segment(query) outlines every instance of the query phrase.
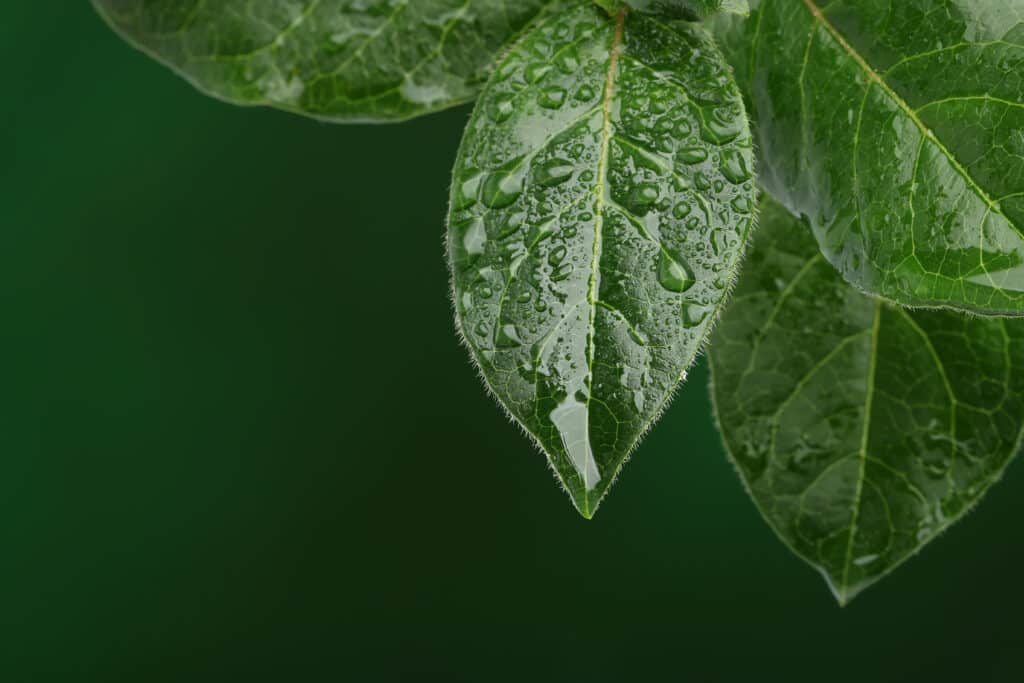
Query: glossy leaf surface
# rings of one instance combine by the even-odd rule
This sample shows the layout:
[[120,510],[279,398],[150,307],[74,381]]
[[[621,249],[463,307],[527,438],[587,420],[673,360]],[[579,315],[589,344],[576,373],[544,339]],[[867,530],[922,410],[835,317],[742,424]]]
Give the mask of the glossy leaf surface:
[[747,0],[625,0],[626,4],[637,10],[667,17],[695,20],[703,19],[720,11],[744,14],[749,13],[749,5]]
[[724,441],[759,509],[782,540],[823,574],[842,604],[893,569],[966,513],[998,478],[1020,448],[1024,419],[1024,319],[970,317],[946,310],[907,310],[869,298],[846,284],[820,254],[809,231],[774,201],[762,207],[760,228],[733,299],[711,339],[712,396]]
[[714,24],[757,119],[755,135],[762,154],[761,182],[794,213],[807,216],[823,253],[855,286],[907,305],[953,307],[981,313],[1024,314],[1024,0],[839,0],[827,3],[808,0],[761,0],[747,21],[719,15]]
[[332,121],[388,121],[405,119],[471,100],[481,87],[500,49],[542,11],[556,8],[558,0],[262,0],[256,3],[248,0],[92,0],[99,11],[127,40],[175,69],[201,90],[236,104],[267,105]]
[[702,28],[690,25],[674,30],[643,14],[610,16],[590,1],[543,21],[498,67],[468,126],[455,170],[449,226],[449,246],[458,322],[490,388],[511,414],[539,442],[582,515],[591,516],[628,454],[661,410],[700,348],[733,277],[753,216],[752,148],[745,113],[729,69]]

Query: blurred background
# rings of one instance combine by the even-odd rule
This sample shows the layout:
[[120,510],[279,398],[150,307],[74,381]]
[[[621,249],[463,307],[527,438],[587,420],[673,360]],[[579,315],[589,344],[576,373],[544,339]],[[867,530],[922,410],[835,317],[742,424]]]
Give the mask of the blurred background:
[[234,108],[207,98],[112,35],[85,2],[9,3],[0,26],[5,93],[0,118],[0,677],[6,681],[361,680],[513,681],[754,680],[813,681],[1022,680],[1024,463],[1017,463],[976,513],[846,609],[837,608],[823,581],[775,540],[740,486],[713,428],[703,363],[648,438],[593,522],[579,518],[538,454],[486,395],[453,331],[442,242],[449,173],[469,109],[462,108],[400,126],[331,126],[276,112]]

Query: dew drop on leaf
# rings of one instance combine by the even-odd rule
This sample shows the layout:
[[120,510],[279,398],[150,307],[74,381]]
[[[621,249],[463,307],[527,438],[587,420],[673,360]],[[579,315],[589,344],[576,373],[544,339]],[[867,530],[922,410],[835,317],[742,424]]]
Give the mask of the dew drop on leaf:
[[539,100],[540,105],[545,108],[554,110],[562,107],[566,99],[567,94],[564,88],[556,86],[552,86],[542,91]]
[[731,182],[736,185],[741,184],[750,179],[751,173],[748,167],[744,154],[735,149],[728,149],[722,153],[720,170],[725,177]]
[[682,260],[672,256],[663,248],[660,253],[658,268],[658,281],[666,290],[678,293],[685,292],[694,284],[694,280],[688,268],[681,262]]
[[566,181],[572,177],[574,167],[572,163],[563,159],[552,159],[539,167],[536,176],[537,182],[546,187],[550,187],[558,185]]
[[493,209],[505,208],[513,204],[522,193],[524,180],[523,172],[504,172],[500,171],[491,175],[484,184],[482,192],[482,200],[489,207]]
[[691,147],[680,150],[677,155],[678,159],[687,164],[695,164],[700,163],[706,160],[708,156],[706,149],[698,147]]
[[516,348],[522,345],[522,341],[518,330],[514,324],[503,324],[498,329],[495,338],[495,346],[500,349],[505,349]]

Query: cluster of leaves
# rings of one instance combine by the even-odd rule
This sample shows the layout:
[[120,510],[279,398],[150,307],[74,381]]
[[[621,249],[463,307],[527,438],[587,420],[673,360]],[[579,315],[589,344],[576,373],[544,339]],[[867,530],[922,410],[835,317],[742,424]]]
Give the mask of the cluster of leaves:
[[236,103],[269,105],[332,121],[397,121],[477,99],[455,166],[447,233],[458,326],[491,391],[544,452],[580,512],[590,518],[643,433],[651,426],[701,350],[709,347],[716,418],[736,468],[763,515],[784,542],[822,572],[842,603],[898,565],[971,508],[1021,447],[1024,415],[1024,0],[552,0],[119,0],[94,0],[99,11],[126,39],[162,60],[208,93]]

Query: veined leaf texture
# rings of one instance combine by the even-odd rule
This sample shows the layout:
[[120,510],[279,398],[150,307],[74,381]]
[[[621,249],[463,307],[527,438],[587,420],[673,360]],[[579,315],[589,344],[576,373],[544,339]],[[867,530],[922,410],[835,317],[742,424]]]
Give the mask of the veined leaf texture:
[[176,70],[204,92],[237,104],[267,105],[332,121],[397,121],[470,101],[480,90],[499,51],[539,14],[564,4],[556,0],[259,0],[92,0],[98,11],[130,42]]
[[1024,319],[970,317],[948,310],[909,310],[863,295],[847,285],[821,255],[808,229],[770,199],[762,208],[760,226],[732,301],[713,335],[710,354],[716,415],[728,450],[762,514],[783,541],[824,575],[839,601],[845,603],[893,569],[961,517],[986,493],[1020,449],[1024,419]]
[[698,20],[706,18],[719,11],[745,14],[749,12],[749,5],[747,0],[625,0],[625,4],[634,9],[663,16],[693,20]]
[[580,513],[590,518],[637,441],[657,417],[702,346],[735,275],[754,216],[753,154],[746,116],[730,70],[704,30],[692,24],[671,28],[641,13],[610,15],[589,1],[540,22],[498,66],[468,126],[455,169],[449,225],[449,248],[458,321],[473,355],[495,395],[545,452]]
[[715,30],[736,71],[756,119],[755,135],[761,154],[760,179],[767,189],[793,212],[807,217],[824,255],[851,284],[904,305],[955,308],[985,314],[1024,314],[1024,0],[759,0],[748,20],[718,14]]

